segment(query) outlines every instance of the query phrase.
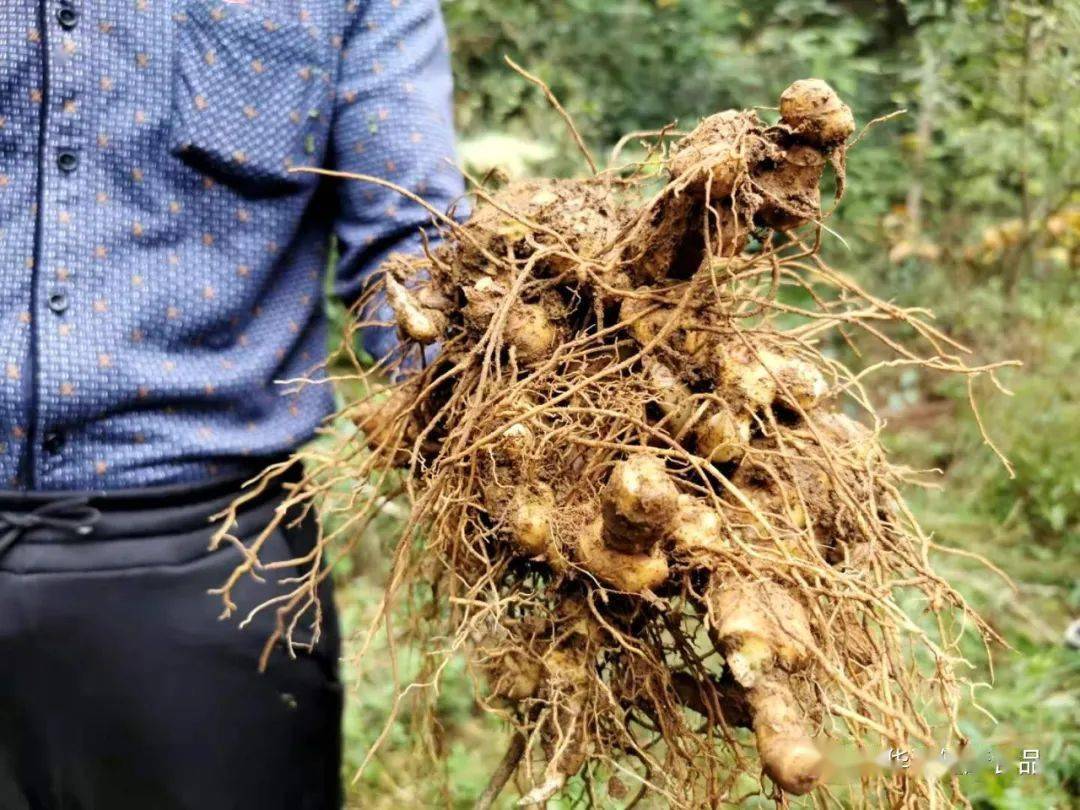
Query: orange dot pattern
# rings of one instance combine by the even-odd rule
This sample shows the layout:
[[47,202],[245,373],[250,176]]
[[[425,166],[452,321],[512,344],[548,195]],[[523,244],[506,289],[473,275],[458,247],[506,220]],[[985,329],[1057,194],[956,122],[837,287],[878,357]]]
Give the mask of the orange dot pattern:
[[[423,208],[380,187],[325,179],[296,169],[321,167],[383,176],[445,209],[461,192],[461,177],[454,167],[447,41],[436,0],[99,0],[66,5],[75,15],[57,15],[61,4],[36,0],[0,2],[0,362],[0,488],[56,490],[115,489],[199,480],[239,472],[303,443],[332,408],[330,389],[287,383],[317,373],[327,342],[322,296],[330,243],[336,237],[339,256],[332,288],[349,302],[359,295],[374,268],[391,251],[417,249],[419,230],[431,222]],[[394,333],[384,328],[365,336],[365,348],[379,356],[394,349]]]

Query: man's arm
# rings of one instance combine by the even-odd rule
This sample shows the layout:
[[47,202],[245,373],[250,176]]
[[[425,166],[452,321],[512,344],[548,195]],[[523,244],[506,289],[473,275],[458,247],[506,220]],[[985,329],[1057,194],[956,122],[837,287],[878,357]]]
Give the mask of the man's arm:
[[[328,159],[333,169],[382,177],[421,196],[441,210],[462,192],[462,180],[453,163],[452,85],[446,36],[437,0],[372,0],[350,5],[352,18],[347,24],[337,91],[335,118]],[[333,291],[350,305],[358,298],[371,274],[390,252],[420,250],[419,229],[431,221],[424,208],[388,189],[371,184],[348,180],[338,183],[338,206],[335,227],[340,253]],[[368,329],[363,337],[364,348],[378,359],[397,345],[394,328]],[[376,316],[380,320],[394,320],[385,304]]]

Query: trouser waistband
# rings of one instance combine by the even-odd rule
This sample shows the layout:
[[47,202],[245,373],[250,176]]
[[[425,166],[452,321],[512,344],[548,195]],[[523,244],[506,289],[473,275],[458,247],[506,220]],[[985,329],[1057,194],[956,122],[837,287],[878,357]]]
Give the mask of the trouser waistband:
[[[115,538],[132,539],[160,534],[165,526],[171,534],[206,528],[212,516],[226,509],[258,471],[246,477],[229,476],[192,484],[180,484],[111,491],[0,491],[0,536],[6,527],[22,529],[23,539],[41,542],[83,539],[104,540]],[[268,502],[280,498],[282,485],[299,479],[301,468],[297,463],[244,506],[245,510],[255,509]],[[75,526],[87,526],[89,531],[73,531]],[[38,515],[39,519],[27,519],[31,515]]]
[[[226,510],[250,479],[229,478],[193,484],[103,492],[0,492],[0,571],[31,572],[86,571],[120,567],[177,564],[206,554],[215,531],[223,524],[214,517]],[[298,462],[238,508],[228,532],[237,537],[252,536],[271,522],[284,497],[284,486],[299,479],[303,470]]]

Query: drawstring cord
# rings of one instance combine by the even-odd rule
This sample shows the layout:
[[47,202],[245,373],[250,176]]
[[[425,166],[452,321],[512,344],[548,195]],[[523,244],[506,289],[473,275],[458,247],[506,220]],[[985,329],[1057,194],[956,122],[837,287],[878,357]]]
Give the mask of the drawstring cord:
[[49,528],[74,537],[85,537],[93,532],[93,527],[101,517],[100,510],[89,506],[87,497],[75,497],[48,502],[28,512],[0,511],[0,558],[28,532],[36,528]]

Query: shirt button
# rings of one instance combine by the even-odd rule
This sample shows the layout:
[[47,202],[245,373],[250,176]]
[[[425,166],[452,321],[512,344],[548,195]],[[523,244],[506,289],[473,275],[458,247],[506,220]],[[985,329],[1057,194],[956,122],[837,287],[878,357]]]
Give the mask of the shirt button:
[[60,452],[64,446],[65,442],[65,437],[62,431],[49,431],[44,434],[42,444],[43,448],[47,453],[56,454]]
[[78,19],[78,13],[69,2],[63,2],[57,13],[57,19],[61,27],[66,30],[70,30],[76,27]]
[[74,171],[78,165],[78,156],[73,152],[64,150],[60,152],[57,157],[57,164],[62,171],[69,173]]
[[67,296],[63,293],[59,292],[55,292],[50,295],[48,299],[48,305],[51,311],[57,314],[62,314],[68,309],[69,303]]

